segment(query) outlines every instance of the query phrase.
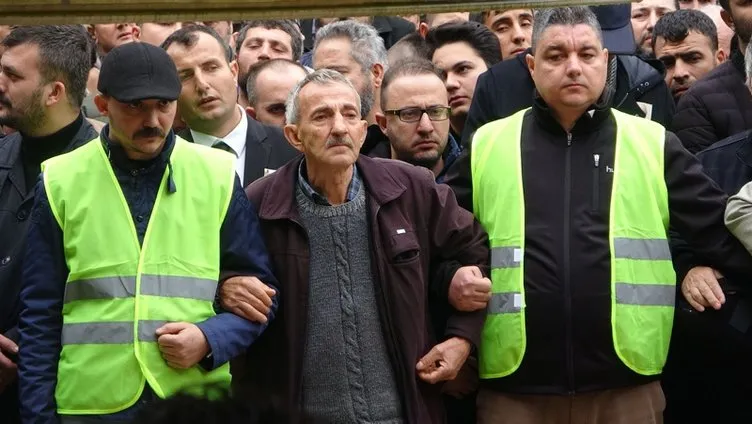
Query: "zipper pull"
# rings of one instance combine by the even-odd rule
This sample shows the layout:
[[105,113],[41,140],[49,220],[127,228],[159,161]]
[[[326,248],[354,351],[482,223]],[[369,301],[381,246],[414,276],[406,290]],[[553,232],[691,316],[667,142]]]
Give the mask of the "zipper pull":
[[600,167],[599,166],[599,162],[600,156],[599,154],[593,154],[594,166],[596,168]]
[[572,142],[572,135],[571,133],[567,133],[567,146],[571,146]]

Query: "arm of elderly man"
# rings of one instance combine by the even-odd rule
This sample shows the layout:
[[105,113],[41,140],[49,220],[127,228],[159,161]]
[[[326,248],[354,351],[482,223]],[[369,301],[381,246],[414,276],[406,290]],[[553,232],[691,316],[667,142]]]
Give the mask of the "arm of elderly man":
[[[23,274],[23,286],[21,292],[22,312],[20,318],[19,387],[22,419],[26,422],[55,422],[56,412],[55,394],[58,364],[61,350],[62,312],[66,282],[68,274],[63,245],[63,233],[52,213],[42,181],[36,185],[35,203],[30,224]],[[173,354],[175,366],[195,365],[201,361],[201,366],[207,369],[214,369],[244,351],[266,329],[266,324],[250,322],[218,308],[217,315],[195,325],[204,337],[197,345],[178,335],[190,325],[159,329],[164,333],[174,332],[179,334],[172,340],[178,345]],[[220,268],[256,275],[272,287],[276,285],[265,248],[258,229],[258,219],[236,179],[233,197],[221,229],[220,240]],[[269,319],[273,318],[276,307],[276,301],[270,310]],[[207,360],[202,360],[208,351],[212,354]]]

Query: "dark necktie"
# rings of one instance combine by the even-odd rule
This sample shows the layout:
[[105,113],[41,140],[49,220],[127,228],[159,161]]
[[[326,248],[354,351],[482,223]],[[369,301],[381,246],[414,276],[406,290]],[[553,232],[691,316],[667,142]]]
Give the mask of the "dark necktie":
[[233,149],[230,146],[220,139],[216,139],[218,140],[212,145],[212,148],[214,148],[222,150],[232,154],[233,156],[237,157],[237,155]]

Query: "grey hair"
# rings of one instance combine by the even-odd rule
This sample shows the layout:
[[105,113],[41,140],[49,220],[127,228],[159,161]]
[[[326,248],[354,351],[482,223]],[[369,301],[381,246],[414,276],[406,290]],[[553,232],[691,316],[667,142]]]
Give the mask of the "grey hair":
[[351,56],[361,67],[364,73],[370,72],[374,64],[381,64],[386,70],[388,63],[387,58],[387,54],[383,40],[374,27],[354,20],[344,20],[331,23],[323,27],[316,32],[316,37],[313,52],[314,57],[318,48],[323,41],[338,38],[345,38],[349,40],[351,44]]
[[601,42],[603,42],[603,37],[601,27],[595,14],[589,7],[580,6],[578,7],[568,7],[539,10],[535,15],[534,20],[531,46],[534,53],[542,35],[550,26],[557,25],[573,26],[578,25],[588,25],[593,29]]
[[346,86],[353,90],[357,98],[358,110],[361,110],[361,100],[357,91],[349,80],[339,72],[327,69],[321,69],[307,75],[304,79],[297,84],[291,92],[287,99],[285,116],[287,124],[294,125],[298,123],[300,118],[299,111],[299,95],[302,89],[309,84],[325,85],[334,84],[341,84]]

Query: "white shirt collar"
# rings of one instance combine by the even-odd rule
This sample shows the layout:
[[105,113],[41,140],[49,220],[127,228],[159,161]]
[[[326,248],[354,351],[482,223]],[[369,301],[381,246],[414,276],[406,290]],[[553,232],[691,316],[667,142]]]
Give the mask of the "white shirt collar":
[[234,129],[224,137],[218,137],[202,133],[191,129],[191,133],[193,137],[194,142],[206,146],[210,147],[216,143],[219,138],[230,147],[235,152],[236,156],[240,156],[241,152],[245,150],[246,138],[247,138],[248,120],[246,113],[239,104],[237,107],[241,112],[241,119]]

